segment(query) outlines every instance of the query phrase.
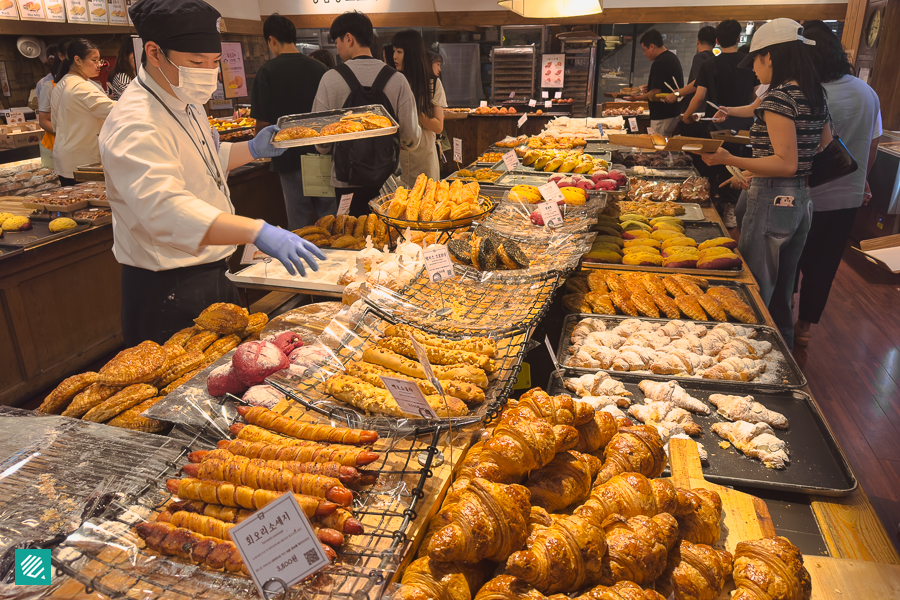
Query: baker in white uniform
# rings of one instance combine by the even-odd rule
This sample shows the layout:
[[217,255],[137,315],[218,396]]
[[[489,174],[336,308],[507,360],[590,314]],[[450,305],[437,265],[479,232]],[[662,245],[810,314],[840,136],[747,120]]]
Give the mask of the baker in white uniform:
[[217,87],[221,49],[218,11],[202,0],[142,0],[128,10],[144,46],[142,67],[106,120],[98,138],[113,220],[115,257],[122,265],[122,325],[127,346],[149,339],[161,343],[177,331],[192,324],[192,320],[210,303],[239,301],[236,288],[225,276],[227,258],[238,244],[254,243],[261,251],[281,261],[289,272],[305,274],[303,261],[317,271],[316,258],[326,257],[312,244],[289,232],[264,222],[235,215],[226,182],[228,171],[258,158],[277,156],[284,151],[271,146],[278,126],[265,127],[251,142],[217,143],[203,107]]

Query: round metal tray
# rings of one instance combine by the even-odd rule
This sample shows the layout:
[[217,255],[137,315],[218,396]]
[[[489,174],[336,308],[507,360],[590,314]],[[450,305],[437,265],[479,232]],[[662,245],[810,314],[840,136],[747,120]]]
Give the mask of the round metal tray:
[[404,219],[388,217],[381,209],[392,199],[393,195],[385,195],[370,202],[373,212],[389,225],[400,230],[407,229],[419,231],[439,231],[457,229],[469,226],[473,221],[483,219],[496,208],[497,204],[492,198],[484,195],[479,195],[479,204],[484,210],[476,215],[454,220],[430,221],[411,221]]

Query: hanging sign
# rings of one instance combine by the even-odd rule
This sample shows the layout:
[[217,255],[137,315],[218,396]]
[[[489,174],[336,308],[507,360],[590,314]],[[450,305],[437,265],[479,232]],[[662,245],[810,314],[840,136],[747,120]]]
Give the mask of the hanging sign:
[[242,53],[242,44],[239,42],[221,42],[222,52],[221,66],[225,97],[228,98],[238,98],[248,96],[248,92]]

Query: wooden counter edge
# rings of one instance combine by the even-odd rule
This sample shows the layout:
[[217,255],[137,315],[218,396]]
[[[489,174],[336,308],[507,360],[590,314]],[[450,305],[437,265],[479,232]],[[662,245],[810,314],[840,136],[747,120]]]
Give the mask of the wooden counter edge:
[[834,557],[892,564],[900,564],[900,557],[872,506],[864,490],[861,486],[848,496],[841,498],[810,496],[811,506],[830,555]]

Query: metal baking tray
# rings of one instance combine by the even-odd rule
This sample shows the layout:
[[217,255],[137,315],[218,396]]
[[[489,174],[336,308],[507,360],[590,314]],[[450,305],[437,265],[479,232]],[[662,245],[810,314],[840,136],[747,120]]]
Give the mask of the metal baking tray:
[[79,224],[86,224],[92,226],[96,226],[108,223],[110,223],[112,219],[111,215],[96,219],[78,218],[65,213],[53,212],[48,213],[43,213],[33,214],[28,217],[34,222],[36,220],[49,223],[58,218],[70,218]]
[[74,228],[62,232],[52,233],[49,230],[49,221],[32,220],[32,229],[18,232],[4,231],[2,238],[2,244],[7,245],[13,245],[27,248],[65,237],[77,232],[83,231],[92,227],[87,224],[80,224]]
[[494,182],[494,185],[502,187],[512,187],[518,185],[525,185],[540,186],[546,184],[553,173],[547,172],[517,173],[519,172],[506,172]]
[[342,117],[350,115],[371,112],[388,118],[392,122],[392,127],[368,130],[360,132],[322,136],[277,142],[273,142],[273,146],[279,148],[288,148],[345,141],[391,135],[398,131],[399,125],[383,106],[375,104],[357,107],[283,116],[278,119],[277,123],[280,129],[301,126],[319,129],[327,125],[340,121]]
[[[541,170],[537,170],[532,166],[527,166],[521,163],[521,159],[520,158],[519,166],[510,172],[517,173],[527,174],[538,173],[550,175],[558,174],[568,176],[569,176],[578,174],[587,177],[591,176],[585,172],[580,174],[572,172],[560,173],[557,171],[546,172]],[[590,156],[595,156],[600,159],[605,160],[612,165],[611,156],[609,153],[597,153]],[[496,171],[499,170],[506,171],[506,167],[504,161],[501,160],[492,165],[492,169]]]
[[[786,416],[790,425],[788,429],[775,431],[775,435],[786,442],[791,461],[785,469],[769,469],[756,459],[745,456],[732,447],[723,450],[718,444],[724,440],[710,430],[713,423],[728,421],[715,412],[715,406],[707,402],[709,396],[717,393],[735,395],[736,390],[719,384],[695,381],[680,383],[686,392],[708,404],[712,411],[710,415],[691,413],[694,421],[703,427],[703,435],[692,438],[703,445],[709,456],[708,464],[703,467],[705,480],[724,485],[832,496],[845,496],[857,488],[858,482],[833,433],[810,395],[800,391],[753,393],[754,400]],[[665,381],[658,376],[627,380],[617,377],[633,395],[634,404],[642,403],[644,396],[637,384],[641,380]],[[548,385],[548,394],[565,394],[576,396],[565,388],[559,374],[553,374]],[[668,468],[662,475],[668,475]]]
[[671,168],[667,167],[646,167],[636,166],[627,169],[626,175],[651,180],[663,179],[664,180],[677,180],[682,181],[690,177],[696,177],[700,174],[693,168],[675,167]]
[[[732,390],[751,390],[778,391],[800,388],[807,384],[807,379],[785,344],[778,331],[765,325],[749,325],[741,324],[741,326],[757,330],[756,340],[772,343],[773,351],[781,352],[783,359],[776,374],[781,376],[779,382],[759,381],[742,382],[722,380],[704,380],[698,376],[665,376],[664,379],[672,379],[683,382],[709,381]],[[608,329],[612,329],[624,320],[636,318],[642,321],[658,322],[661,326],[672,319],[658,319],[639,317],[603,315],[571,314],[564,319],[561,337],[557,351],[557,362],[564,366],[567,358],[571,332],[581,319],[602,319],[606,324]],[[581,373],[605,371],[617,377],[636,377],[643,379],[654,375],[648,371],[633,371],[627,372],[590,368],[565,366],[565,369]],[[772,365],[769,365],[763,378],[770,379]],[[710,328],[718,323],[700,322]]]
[[[495,171],[497,173],[497,177],[493,179],[484,179],[480,180],[474,177],[462,176],[459,175],[459,171],[456,171],[444,178],[448,181],[458,180],[469,183],[476,182],[482,185],[496,185],[496,181],[501,177],[503,173]],[[478,169],[487,168],[491,168],[486,166],[479,166],[472,169],[467,169],[473,172]]]
[[[582,268],[602,268],[619,270],[642,271],[657,273],[679,273],[718,277],[742,277],[745,272],[745,266],[743,262],[738,269],[712,269],[684,268],[680,269],[660,266],[649,266],[629,265],[610,263],[590,262],[583,259]],[[719,237],[730,237],[722,224],[717,222],[703,221],[686,221],[684,224],[686,236],[692,238],[699,244],[705,241]],[[735,248],[734,252],[740,256]]]
[[24,252],[24,247],[10,244],[0,243],[0,260],[3,260]]
[[38,210],[44,210],[51,212],[69,213],[84,209],[88,207],[89,203],[87,199],[83,199],[69,204],[63,205],[40,202],[22,202],[23,207]]
[[[725,287],[734,291],[740,298],[744,302],[750,306],[759,325],[766,322],[765,315],[763,308],[757,302],[755,298],[750,292],[749,287],[744,283],[732,280],[724,279],[707,279],[711,287]],[[582,271],[574,276],[587,276],[589,271]],[[716,324],[716,321],[696,321],[705,324]],[[728,321],[738,325],[740,323],[730,317]],[[693,320],[683,316],[680,320],[689,321]],[[611,272],[615,269],[609,269]],[[589,313],[584,316],[590,316]]]

